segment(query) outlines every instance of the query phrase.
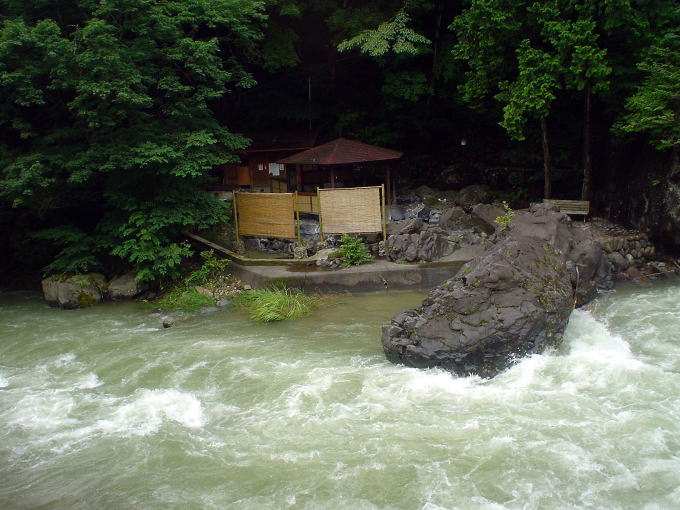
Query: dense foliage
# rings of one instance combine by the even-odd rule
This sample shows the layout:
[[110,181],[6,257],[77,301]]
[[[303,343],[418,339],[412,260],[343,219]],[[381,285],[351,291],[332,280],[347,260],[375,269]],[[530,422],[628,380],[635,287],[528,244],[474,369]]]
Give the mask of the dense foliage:
[[4,205],[33,225],[41,226],[38,239],[52,239],[63,247],[46,271],[67,273],[106,269],[117,261],[139,268],[142,279],[176,275],[180,261],[191,253],[187,244],[180,241],[179,231],[187,226],[206,227],[226,219],[224,206],[201,190],[213,167],[233,159],[232,150],[245,146],[245,139],[230,132],[216,117],[211,105],[231,89],[252,85],[252,79],[242,64],[258,40],[261,5],[257,2],[233,0],[161,0],[91,0],[78,2],[48,1],[38,3],[5,2],[0,39],[0,90],[3,98],[0,113],[0,166],[2,174],[0,191]]
[[204,285],[215,279],[225,272],[230,263],[229,259],[222,259],[217,257],[212,249],[199,253],[203,261],[200,267],[190,273],[186,279],[187,283],[197,285]]
[[224,206],[203,192],[204,183],[248,141],[238,133],[276,129],[316,129],[324,139],[339,135],[402,149],[408,157],[402,179],[460,187],[482,178],[495,185],[511,187],[513,196],[537,198],[542,193],[589,197],[598,186],[598,169],[605,165],[611,137],[645,137],[659,150],[678,150],[678,85],[680,9],[676,0],[455,0],[260,0],[44,0],[37,2],[5,0],[0,5],[0,225],[5,268],[46,266],[46,272],[71,273],[99,270],[113,272],[135,267],[145,279],[177,276],[180,262],[192,252],[180,235],[182,228],[207,227],[227,220]]

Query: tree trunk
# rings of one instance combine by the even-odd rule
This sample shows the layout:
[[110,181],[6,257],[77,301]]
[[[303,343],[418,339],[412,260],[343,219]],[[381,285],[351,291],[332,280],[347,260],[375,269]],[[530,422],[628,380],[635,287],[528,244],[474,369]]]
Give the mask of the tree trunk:
[[544,181],[544,199],[551,199],[551,186],[550,163],[550,156],[548,140],[547,125],[547,121],[545,117],[540,119],[542,138],[543,159]]
[[427,100],[427,104],[430,104],[432,98],[435,94],[436,86],[436,71],[439,55],[441,35],[441,28],[443,19],[444,1],[440,0],[437,4],[437,9],[435,21],[435,34],[433,44],[433,50],[431,74],[430,86],[431,90],[431,94]]
[[592,133],[591,119],[592,85],[589,78],[586,83],[585,90],[584,119],[583,161],[583,179],[581,196],[581,200],[590,200],[592,192],[592,161],[591,157]]

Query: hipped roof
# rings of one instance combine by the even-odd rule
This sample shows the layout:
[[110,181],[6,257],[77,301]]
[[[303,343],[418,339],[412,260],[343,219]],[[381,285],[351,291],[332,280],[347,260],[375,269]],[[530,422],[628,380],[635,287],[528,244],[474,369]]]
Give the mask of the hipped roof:
[[307,164],[330,165],[357,163],[397,159],[401,157],[403,153],[397,151],[349,140],[344,138],[338,138],[332,141],[282,159],[278,160],[277,163],[295,164]]

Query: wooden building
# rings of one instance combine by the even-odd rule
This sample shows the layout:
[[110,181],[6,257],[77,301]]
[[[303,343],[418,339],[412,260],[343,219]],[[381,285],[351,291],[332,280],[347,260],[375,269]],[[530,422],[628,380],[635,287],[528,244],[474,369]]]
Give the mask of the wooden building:
[[267,132],[255,133],[244,135],[252,140],[251,144],[244,150],[238,153],[241,159],[240,164],[228,164],[224,166],[223,184],[233,187],[249,189],[253,191],[264,192],[285,192],[288,188],[289,177],[285,165],[278,163],[278,160],[313,147],[316,141],[317,133],[312,131],[282,131],[280,132]]
[[395,181],[390,162],[400,158],[404,153],[342,138],[337,139],[278,160],[277,163],[286,165],[288,178],[288,190],[315,193],[317,188],[355,187],[385,183],[386,199],[388,204],[395,192]]

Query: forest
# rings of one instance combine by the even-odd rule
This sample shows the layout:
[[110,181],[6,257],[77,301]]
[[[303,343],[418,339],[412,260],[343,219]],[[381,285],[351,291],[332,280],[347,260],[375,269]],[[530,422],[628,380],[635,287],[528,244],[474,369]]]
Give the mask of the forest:
[[[227,206],[203,191],[220,166],[237,160],[236,152],[249,144],[244,133],[274,129],[317,130],[322,141],[341,136],[403,151],[410,185],[426,183],[452,188],[480,181],[508,190],[508,201],[521,203],[549,196],[593,200],[597,209],[619,184],[629,196],[641,194],[640,181],[653,191],[665,187],[680,146],[680,4],[675,0],[376,0],[1,0],[0,7],[0,209],[1,271],[5,278],[18,273],[60,274],[98,271],[113,275],[134,267],[142,279],[174,278],[192,250],[179,233],[185,228],[206,228],[228,220]],[[631,154],[644,154],[645,169],[623,167]]]

